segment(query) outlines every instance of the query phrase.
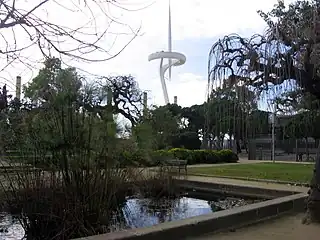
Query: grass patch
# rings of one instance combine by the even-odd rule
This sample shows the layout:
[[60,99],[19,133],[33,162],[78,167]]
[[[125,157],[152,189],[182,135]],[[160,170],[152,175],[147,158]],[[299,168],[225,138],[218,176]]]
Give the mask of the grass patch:
[[272,180],[284,181],[304,183],[309,183],[312,177],[314,165],[312,164],[273,163],[272,163],[259,163],[255,164],[248,164],[207,167],[189,168],[188,173],[192,175],[205,175],[220,176],[237,177],[250,178]]

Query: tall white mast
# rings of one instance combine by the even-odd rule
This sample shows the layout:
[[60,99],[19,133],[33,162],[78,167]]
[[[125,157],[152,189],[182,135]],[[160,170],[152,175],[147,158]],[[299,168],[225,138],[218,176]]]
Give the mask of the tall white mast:
[[[165,78],[165,74],[168,69],[169,71],[169,81],[171,78],[171,70],[172,66],[178,66],[183,65],[186,61],[186,57],[184,54],[176,52],[172,52],[172,42],[171,21],[171,7],[170,0],[169,0],[169,4],[168,29],[168,51],[166,51],[156,52],[149,55],[148,60],[150,61],[158,59],[160,59],[160,66],[159,71],[160,75],[160,79],[163,91],[165,104],[169,104],[169,98],[166,85]],[[168,64],[163,64],[163,59],[168,59]]]
[[[172,52],[172,38],[171,21],[171,4],[170,0],[169,1],[169,7],[168,24],[168,52]],[[170,57],[168,60],[169,67],[170,65],[169,70],[169,82],[171,79],[171,72],[172,60]]]

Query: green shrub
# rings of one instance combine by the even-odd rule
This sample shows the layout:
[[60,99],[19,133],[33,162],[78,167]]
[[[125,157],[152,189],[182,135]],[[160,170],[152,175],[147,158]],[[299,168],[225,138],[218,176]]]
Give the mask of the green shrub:
[[238,161],[238,157],[235,153],[228,149],[220,150],[221,151],[213,150],[191,150],[180,148],[174,148],[169,150],[159,150],[152,152],[150,156],[143,151],[139,150],[132,151],[123,151],[118,154],[117,158],[119,162],[121,167],[130,166],[142,166],[149,167],[156,166],[160,164],[166,160],[174,158],[183,160],[187,160],[189,165],[196,164],[205,164],[228,163],[234,163]]
[[125,150],[126,151],[117,152],[119,153],[114,154],[113,158],[118,162],[120,167],[125,167],[130,166],[134,167],[143,166],[151,166],[152,164],[150,160],[148,159],[147,155],[144,151],[138,150],[129,151]]
[[169,150],[169,153],[173,154],[173,157],[179,159],[184,160],[188,160],[192,159],[192,150],[190,150],[182,148],[174,148]]
[[144,151],[140,150],[136,150],[131,153],[131,156],[136,166],[142,166],[149,167],[153,165],[149,157],[148,159],[148,154]]
[[170,159],[174,157],[172,153],[167,150],[157,150],[152,153],[151,157],[153,164],[154,165],[158,165],[162,163],[160,162],[166,161],[164,160]]
[[207,155],[206,150],[193,150],[191,153],[191,157],[189,162],[187,163],[190,164],[196,164],[205,163],[206,161]]
[[180,148],[174,148],[167,151],[168,150],[161,150],[155,151],[154,155],[158,156],[158,158],[162,157],[163,160],[166,157],[171,158],[173,157],[178,159],[187,160],[189,165],[196,164],[204,164],[227,163],[233,163],[238,161],[238,157],[235,153],[228,149],[218,151],[216,150],[191,150]]
[[220,156],[220,155],[219,151],[213,150],[206,150],[206,156],[207,158],[205,163],[212,164],[223,162]]
[[192,162],[191,160],[189,164],[214,164],[220,162],[221,162],[219,154],[219,152],[214,150],[193,150],[191,156],[192,154]]
[[223,149],[225,150],[220,150],[219,153],[219,157],[220,155],[221,162],[234,163],[238,161],[239,159],[237,154],[233,152],[229,149]]
[[158,150],[153,152],[154,156],[168,157],[169,158],[173,157],[173,155],[170,151],[166,150]]

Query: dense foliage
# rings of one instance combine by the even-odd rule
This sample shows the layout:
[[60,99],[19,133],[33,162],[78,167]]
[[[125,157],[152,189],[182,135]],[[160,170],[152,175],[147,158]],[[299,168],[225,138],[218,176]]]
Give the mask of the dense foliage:
[[180,148],[172,148],[174,149],[166,150],[159,150],[154,152],[153,155],[155,161],[160,163],[161,165],[161,161],[164,160],[168,158],[174,159],[174,158],[183,160],[187,160],[187,161],[189,165],[196,164],[205,164],[228,163],[234,163],[238,161],[239,159],[237,155],[238,154],[236,154],[230,150],[191,150]]
[[[200,139],[210,132],[211,145],[210,148],[220,150],[224,148],[223,143],[225,139],[231,140],[225,135],[234,136],[237,144],[237,153],[241,152],[242,148],[246,148],[246,143],[250,137],[255,137],[260,134],[268,134],[270,130],[268,119],[269,116],[267,112],[259,110],[255,108],[250,109],[249,104],[240,105],[235,93],[234,98],[230,97],[228,88],[214,90],[212,94],[212,98],[210,102],[183,108],[175,104],[169,104],[165,106],[157,107],[150,110],[148,117],[143,119],[143,123],[144,129],[149,128],[149,133],[153,141],[153,149],[183,148],[190,149],[199,149],[205,146]],[[207,129],[210,125],[210,130]],[[239,145],[242,141],[242,146]]]
[[[141,173],[140,169],[130,168],[130,164],[123,163],[126,153],[124,149],[131,150],[129,160],[134,161],[142,156],[147,158],[149,150],[146,146],[147,139],[142,138],[139,145],[132,139],[126,141],[118,136],[121,132],[121,128],[115,120],[114,115],[119,114],[128,119],[134,127],[140,115],[141,103],[141,92],[132,76],[121,76],[99,79],[94,83],[87,83],[85,78],[79,75],[75,68],[64,68],[59,59],[53,58],[46,60],[38,75],[24,88],[24,99],[10,99],[4,86],[1,92],[1,113],[0,117],[1,133],[1,150],[6,161],[12,169],[4,174],[4,178],[1,182],[2,189],[5,193],[5,209],[17,215],[27,234],[27,239],[69,239],[107,232],[113,217],[114,212],[125,201],[125,197],[135,189],[137,193],[142,193],[139,182],[149,179],[147,175]],[[162,183],[169,176],[162,173]],[[123,164],[127,165],[126,169],[121,168]],[[157,182],[157,173],[153,178]],[[156,185],[162,188],[161,182]],[[22,171],[16,170],[17,165]],[[157,188],[152,191],[157,192]]]

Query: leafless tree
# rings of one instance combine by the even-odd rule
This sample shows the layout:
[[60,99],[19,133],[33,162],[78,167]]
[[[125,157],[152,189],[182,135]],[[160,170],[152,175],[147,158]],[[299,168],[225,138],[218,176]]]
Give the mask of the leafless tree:
[[[137,35],[140,31],[140,25],[135,30],[116,16],[115,12],[121,12],[139,10],[126,8],[126,4],[130,4],[119,0],[67,0],[63,1],[53,0],[34,0],[30,1],[14,0],[0,0],[0,59],[5,63],[0,67],[0,71],[11,65],[15,62],[19,62],[23,64],[31,67],[31,59],[36,55],[36,49],[38,49],[40,54],[46,57],[55,56],[64,57],[68,59],[93,62],[109,60],[119,55]],[[121,44],[116,51],[111,51],[118,40],[118,36],[123,34],[128,35],[127,41]],[[115,26],[116,27],[125,31],[119,30],[114,31]],[[109,44],[105,43],[108,35]]]

